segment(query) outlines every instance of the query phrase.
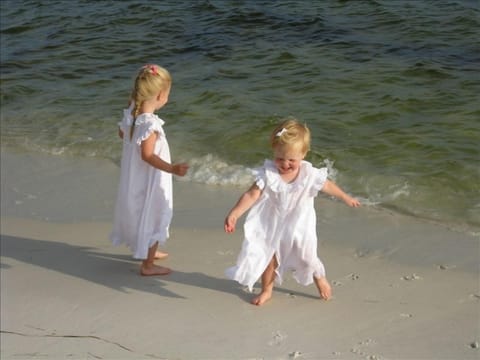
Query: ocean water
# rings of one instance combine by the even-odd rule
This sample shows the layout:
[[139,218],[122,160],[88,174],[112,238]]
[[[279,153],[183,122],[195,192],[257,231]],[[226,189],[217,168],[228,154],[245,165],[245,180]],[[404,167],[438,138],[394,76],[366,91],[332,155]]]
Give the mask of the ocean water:
[[480,219],[480,2],[473,0],[417,0],[321,1],[300,0],[96,1],[15,1],[0,1],[1,31],[1,147],[22,152],[45,152],[53,155],[105,158],[118,164],[121,144],[116,134],[116,126],[127,103],[134,74],[144,63],[157,63],[169,69],[174,81],[169,104],[158,113],[166,122],[166,130],[174,160],[190,162],[191,169],[185,181],[228,186],[248,186],[252,180],[250,170],[271,156],[267,138],[277,122],[292,116],[308,124],[312,132],[312,150],[307,158],[316,166],[329,166],[333,180],[368,205],[444,223],[459,230],[479,233]]

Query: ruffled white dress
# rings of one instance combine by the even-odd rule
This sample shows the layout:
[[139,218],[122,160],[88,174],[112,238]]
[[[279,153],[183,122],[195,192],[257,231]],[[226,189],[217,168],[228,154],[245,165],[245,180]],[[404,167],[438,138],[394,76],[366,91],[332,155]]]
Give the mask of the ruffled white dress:
[[164,121],[154,114],[146,113],[137,117],[132,139],[130,139],[130,130],[133,119],[130,108],[125,110],[123,118],[119,125],[124,134],[119,185],[112,231],[110,238],[114,245],[126,244],[131,250],[135,259],[147,259],[148,249],[157,242],[164,244],[169,236],[169,228],[172,217],[172,174],[156,169],[141,159],[141,143],[154,132],[158,133],[154,149],[154,153],[167,162],[171,162],[169,147],[163,128]]
[[327,178],[328,172],[326,168],[319,169],[314,167],[308,161],[302,161],[299,173],[294,182],[290,183],[284,182],[272,161],[266,160],[263,167],[256,171],[256,185],[263,191],[260,197],[250,210],[245,221],[244,228],[245,236],[236,266],[226,269],[226,276],[248,287],[251,292],[254,286],[275,254],[278,264],[276,271],[276,282],[281,284],[283,275],[286,270],[293,270],[293,276],[298,283],[309,286],[313,281],[313,276],[318,277],[325,276],[325,267],[317,255],[316,217],[314,206],[314,198],[323,187]]

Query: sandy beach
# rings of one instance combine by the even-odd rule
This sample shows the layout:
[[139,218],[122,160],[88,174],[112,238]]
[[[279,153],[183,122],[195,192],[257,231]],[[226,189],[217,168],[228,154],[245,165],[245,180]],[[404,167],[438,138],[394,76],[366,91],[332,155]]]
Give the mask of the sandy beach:
[[234,264],[241,244],[242,230],[230,236],[223,232],[223,217],[244,189],[201,185],[177,180],[174,184],[174,218],[166,250],[171,255],[161,262],[175,271],[165,277],[142,277],[138,275],[138,262],[133,261],[127,248],[111,246],[108,238],[119,173],[118,166],[107,160],[66,158],[37,154],[17,154],[1,150],[1,359],[392,359],[480,359],[479,230],[455,231],[445,226],[371,207],[352,209],[321,195],[317,200],[319,251],[334,291],[333,299],[327,302],[319,300],[315,286],[303,287],[287,276],[283,284],[276,286],[273,299],[260,308],[249,303],[252,294],[224,276],[224,269]]

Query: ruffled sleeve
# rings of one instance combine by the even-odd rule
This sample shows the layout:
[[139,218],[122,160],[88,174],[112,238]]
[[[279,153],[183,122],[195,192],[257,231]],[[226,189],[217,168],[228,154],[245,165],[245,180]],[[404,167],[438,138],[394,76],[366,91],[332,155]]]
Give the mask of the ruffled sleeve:
[[161,135],[164,135],[163,127],[164,121],[157,116],[153,114],[141,114],[137,119],[135,125],[135,130],[133,140],[136,144],[140,146],[142,142],[148,138],[153,132],[155,132]]
[[315,196],[317,195],[319,191],[321,191],[328,177],[328,171],[327,167],[319,168],[312,167],[312,177],[313,175],[312,187],[310,188],[310,192],[311,196]]
[[265,188],[266,182],[266,171],[265,167],[258,167],[260,168],[253,169],[252,173],[255,178],[255,184],[260,188],[258,189],[263,190]]

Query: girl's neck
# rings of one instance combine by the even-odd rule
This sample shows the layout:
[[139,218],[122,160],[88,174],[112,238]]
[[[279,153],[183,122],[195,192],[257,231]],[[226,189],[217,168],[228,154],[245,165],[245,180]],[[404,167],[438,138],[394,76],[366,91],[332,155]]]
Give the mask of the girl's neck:
[[156,108],[147,102],[143,102],[141,106],[140,107],[139,111],[139,115],[147,113],[154,113]]

